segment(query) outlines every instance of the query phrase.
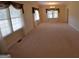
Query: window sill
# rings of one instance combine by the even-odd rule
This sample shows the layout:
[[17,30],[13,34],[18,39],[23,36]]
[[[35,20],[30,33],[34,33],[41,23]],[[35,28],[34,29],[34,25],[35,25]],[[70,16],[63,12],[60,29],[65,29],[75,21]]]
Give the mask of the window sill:
[[12,33],[2,38],[6,39],[6,38],[11,36],[15,33],[23,29],[24,28],[21,28],[17,30],[12,32]]

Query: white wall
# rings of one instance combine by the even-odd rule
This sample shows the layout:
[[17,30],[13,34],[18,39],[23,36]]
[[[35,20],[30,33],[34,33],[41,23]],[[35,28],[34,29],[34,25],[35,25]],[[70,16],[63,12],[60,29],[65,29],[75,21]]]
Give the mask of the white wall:
[[26,34],[33,29],[33,21],[32,12],[32,8],[30,7],[32,7],[30,2],[26,2],[26,4],[24,4],[24,20],[25,24],[24,29],[25,34]]
[[69,24],[78,31],[79,31],[79,2],[71,2],[71,4],[70,2],[68,6],[69,10],[69,19],[68,24]]
[[7,53],[7,49],[6,44],[2,37],[1,32],[0,30],[0,54]]
[[25,2],[24,7],[24,20],[25,24],[24,29],[25,34],[27,35],[27,33],[28,33],[33,29],[35,25],[32,12],[32,7],[34,7],[38,8],[38,5],[36,3],[32,2]]

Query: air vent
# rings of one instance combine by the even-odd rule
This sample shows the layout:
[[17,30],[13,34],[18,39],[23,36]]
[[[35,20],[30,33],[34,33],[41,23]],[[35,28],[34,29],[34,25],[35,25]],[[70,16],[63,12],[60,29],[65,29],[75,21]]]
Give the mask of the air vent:
[[21,39],[20,39],[16,42],[19,43],[23,40]]

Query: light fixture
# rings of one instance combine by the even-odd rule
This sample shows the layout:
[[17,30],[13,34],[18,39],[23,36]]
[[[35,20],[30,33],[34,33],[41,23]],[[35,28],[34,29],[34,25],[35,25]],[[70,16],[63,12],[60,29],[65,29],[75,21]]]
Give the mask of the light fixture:
[[50,6],[50,8],[55,8],[55,6]]
[[54,2],[50,2],[47,4],[52,5],[53,3],[53,5],[57,3]]
[[56,2],[47,2],[44,4],[49,5],[56,5],[60,3]]

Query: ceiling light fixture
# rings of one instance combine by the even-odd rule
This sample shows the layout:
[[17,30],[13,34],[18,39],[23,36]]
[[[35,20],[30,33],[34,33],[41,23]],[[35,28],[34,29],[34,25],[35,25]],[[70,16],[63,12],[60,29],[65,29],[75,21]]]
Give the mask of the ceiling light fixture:
[[57,5],[59,3],[55,2],[48,2],[45,4],[50,5]]
[[50,6],[50,8],[55,8],[55,6]]

